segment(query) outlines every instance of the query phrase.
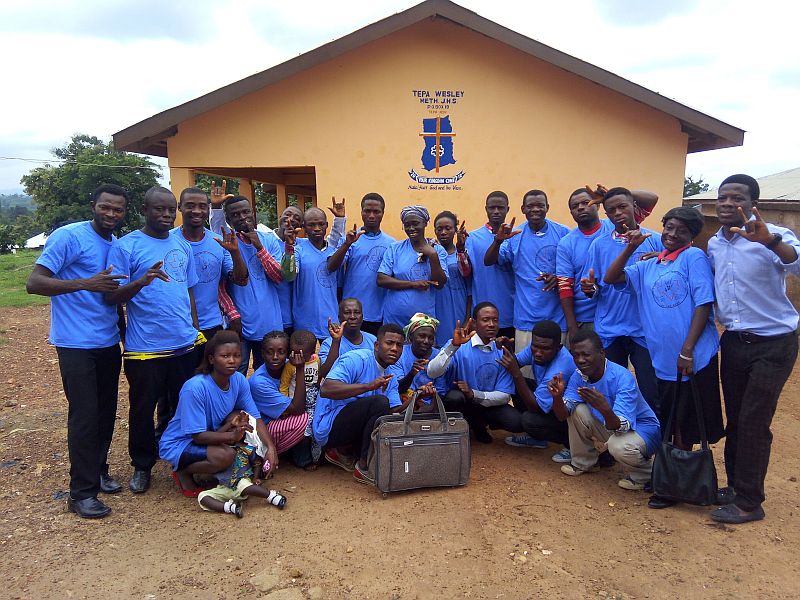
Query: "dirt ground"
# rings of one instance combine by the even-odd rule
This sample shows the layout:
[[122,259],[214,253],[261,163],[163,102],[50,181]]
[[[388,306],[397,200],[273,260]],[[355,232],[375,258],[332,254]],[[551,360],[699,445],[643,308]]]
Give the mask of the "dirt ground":
[[[337,598],[391,599],[436,598],[794,598],[799,597],[800,497],[800,372],[796,369],[785,389],[774,424],[773,456],[767,483],[766,520],[736,528],[712,523],[708,508],[683,506],[658,512],[646,508],[647,494],[618,489],[616,468],[578,478],[564,477],[549,457],[555,449],[533,450],[507,447],[497,431],[493,445],[474,445],[472,475],[467,487],[397,494],[383,500],[375,489],[358,484],[343,470],[327,465],[312,473],[296,469],[286,459],[270,484],[289,498],[284,512],[250,499],[243,519],[202,512],[194,500],[179,496],[163,462],[154,469],[152,490],[140,497],[125,492],[102,498],[114,509],[109,519],[84,521],[66,511],[64,495],[68,487],[65,398],[60,384],[55,350],[47,345],[48,308],[43,306],[0,311],[0,557],[0,598],[268,598],[272,599]],[[127,455],[127,389],[122,386],[110,472],[125,483],[132,472]],[[721,443],[714,449],[722,482]]]

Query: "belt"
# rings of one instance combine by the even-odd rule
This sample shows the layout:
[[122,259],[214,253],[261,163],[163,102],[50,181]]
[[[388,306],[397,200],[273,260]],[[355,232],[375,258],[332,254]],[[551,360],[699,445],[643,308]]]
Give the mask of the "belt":
[[791,336],[797,336],[799,332],[793,331],[788,333],[771,336],[767,336],[759,335],[743,331],[735,331],[727,330],[725,334],[731,335],[743,342],[747,344],[759,343],[775,341],[790,337]]

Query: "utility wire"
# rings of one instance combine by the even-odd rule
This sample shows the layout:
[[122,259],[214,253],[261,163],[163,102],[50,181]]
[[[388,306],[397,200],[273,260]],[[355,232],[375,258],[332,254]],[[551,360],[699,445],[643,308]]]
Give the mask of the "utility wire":
[[155,164],[151,166],[121,165],[111,165],[95,163],[83,163],[68,159],[37,159],[17,157],[10,157],[0,156],[0,160],[14,160],[42,164],[47,164],[54,163],[69,164],[77,166],[87,166],[111,168],[134,169],[156,169],[163,170],[163,166]]

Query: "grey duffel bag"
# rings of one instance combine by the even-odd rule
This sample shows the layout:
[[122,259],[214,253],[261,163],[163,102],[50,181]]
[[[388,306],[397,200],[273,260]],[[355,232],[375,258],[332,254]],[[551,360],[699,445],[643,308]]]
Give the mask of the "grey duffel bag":
[[440,398],[436,394],[435,401],[438,411],[423,414],[413,413],[415,402],[411,401],[404,414],[387,415],[379,418],[373,431],[370,461],[370,470],[375,480],[376,487],[383,493],[432,487],[463,486],[469,479],[471,460],[469,426],[460,412],[446,412]]

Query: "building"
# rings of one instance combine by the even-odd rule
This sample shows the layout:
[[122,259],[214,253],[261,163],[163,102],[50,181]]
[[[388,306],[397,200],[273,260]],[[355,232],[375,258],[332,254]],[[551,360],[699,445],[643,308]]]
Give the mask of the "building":
[[447,207],[474,227],[485,221],[483,206],[487,193],[498,188],[507,192],[516,210],[525,191],[532,188],[545,189],[551,200],[551,218],[571,224],[566,203],[571,190],[586,184],[620,185],[657,191],[665,209],[680,204],[686,153],[742,145],[744,131],[508,29],[447,0],[429,0],[269,69],[148,118],[113,135],[117,149],[168,157],[171,183],[176,192],[193,184],[196,172],[240,179],[242,194],[251,196],[253,181],[271,184],[277,192],[279,212],[293,193],[327,205],[331,196],[348,198],[351,216],[357,201],[367,192],[377,191],[387,199],[386,231],[400,236],[399,208],[410,203],[424,203],[434,214]]

